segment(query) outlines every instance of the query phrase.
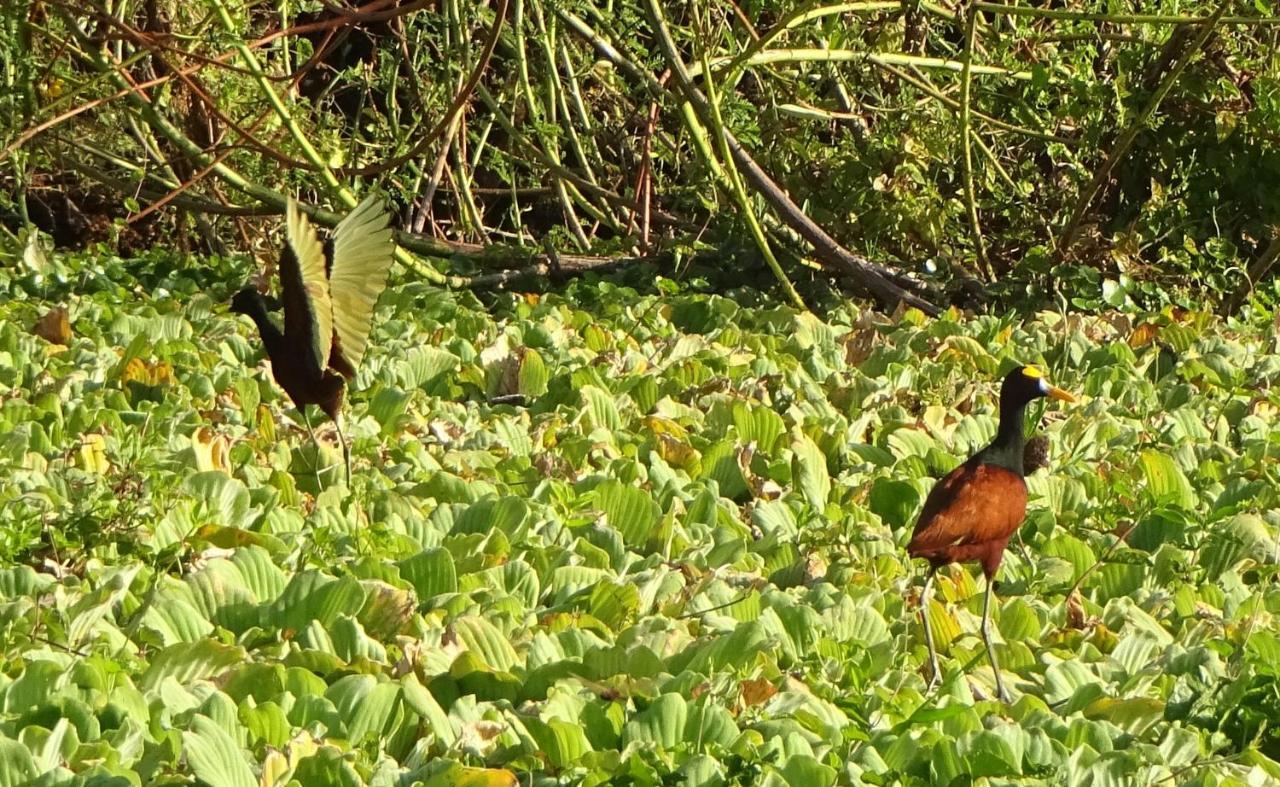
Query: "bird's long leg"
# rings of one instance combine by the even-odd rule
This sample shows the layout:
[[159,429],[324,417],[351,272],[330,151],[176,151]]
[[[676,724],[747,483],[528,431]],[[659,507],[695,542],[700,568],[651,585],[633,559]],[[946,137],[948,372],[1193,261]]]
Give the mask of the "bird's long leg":
[[981,627],[981,633],[993,671],[995,678],[995,683],[998,697],[1003,701],[1008,702],[1009,696],[1004,687],[994,647],[990,637],[990,610],[992,599],[994,595],[994,577],[988,574]]
[[352,476],[352,469],[350,451],[344,434],[342,428],[340,411],[334,421],[335,426],[344,457],[346,472],[346,480],[349,488],[350,488]]
[[922,591],[920,601],[920,611],[929,657],[931,672],[927,690],[931,691],[938,685],[941,675],[937,653],[929,620],[929,604],[938,567],[931,566]]
[[299,408],[313,445],[313,469],[319,490],[323,491],[324,487],[320,472],[319,460],[320,458],[320,450],[318,441],[309,420],[307,412],[306,404]]

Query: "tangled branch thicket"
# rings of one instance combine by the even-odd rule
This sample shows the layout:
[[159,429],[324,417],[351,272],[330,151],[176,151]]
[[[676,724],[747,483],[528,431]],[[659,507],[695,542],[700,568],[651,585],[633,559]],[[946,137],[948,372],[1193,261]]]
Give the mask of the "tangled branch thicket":
[[799,302],[793,281],[831,277],[890,306],[902,301],[926,310],[980,297],[1064,295],[1081,307],[1174,297],[1187,284],[1219,293],[1246,292],[1272,278],[1280,211],[1280,62],[1277,19],[1236,15],[1258,9],[1195,1],[1172,17],[1156,2],[1131,15],[1104,14],[1101,2],[1068,8],[878,0],[833,4],[592,2],[375,0],[359,5],[208,2],[48,0],[4,6],[3,157],[10,231],[33,223],[69,247],[112,238],[127,251],[165,240],[216,253],[254,248],[262,214],[278,213],[288,192],[341,212],[369,187],[387,191],[400,212],[404,263],[418,276],[457,286],[506,284],[523,275],[569,273],[644,259],[673,276],[693,256],[735,276],[756,266]]

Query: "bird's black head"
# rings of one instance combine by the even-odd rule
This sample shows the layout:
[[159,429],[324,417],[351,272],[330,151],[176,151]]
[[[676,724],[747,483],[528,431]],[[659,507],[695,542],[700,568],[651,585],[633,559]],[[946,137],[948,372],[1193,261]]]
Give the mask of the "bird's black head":
[[248,286],[235,293],[230,302],[230,311],[241,314],[251,315],[256,312],[265,311],[261,294],[253,286]]
[[1050,385],[1038,368],[1033,366],[1018,366],[1008,373],[1004,379],[1001,390],[1001,406],[1020,407],[1037,398],[1047,396],[1069,402],[1075,401],[1074,397],[1068,392]]

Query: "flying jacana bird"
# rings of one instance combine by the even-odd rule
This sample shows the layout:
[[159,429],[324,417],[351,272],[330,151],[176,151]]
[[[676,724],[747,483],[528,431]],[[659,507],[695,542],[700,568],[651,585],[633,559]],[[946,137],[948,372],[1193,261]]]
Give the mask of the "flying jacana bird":
[[342,432],[340,411],[347,379],[352,378],[365,352],[374,308],[385,285],[395,248],[387,212],[378,198],[370,195],[336,226],[331,238],[322,246],[310,222],[290,197],[286,212],[286,241],[278,264],[284,320],[283,332],[271,318],[266,298],[252,285],[241,290],[232,298],[230,310],[250,317],[256,325],[272,366],[273,376],[299,409],[314,443],[315,439],[306,408],[314,403],[334,422],[342,448],[349,483],[351,471],[350,453]]
[[1026,407],[1032,400],[1046,396],[1068,402],[1076,401],[1070,393],[1050,385],[1035,366],[1019,366],[1006,375],[1001,387],[998,431],[993,441],[935,484],[925,502],[906,550],[910,556],[927,559],[931,565],[921,596],[921,614],[932,673],[929,685],[931,689],[940,680],[940,669],[928,616],[928,606],[935,576],[942,565],[974,561],[980,562],[987,582],[980,630],[995,677],[997,692],[1002,700],[1008,700],[990,637],[990,611],[995,579],[1008,541],[1025,519],[1027,492],[1024,477],[1024,421]]

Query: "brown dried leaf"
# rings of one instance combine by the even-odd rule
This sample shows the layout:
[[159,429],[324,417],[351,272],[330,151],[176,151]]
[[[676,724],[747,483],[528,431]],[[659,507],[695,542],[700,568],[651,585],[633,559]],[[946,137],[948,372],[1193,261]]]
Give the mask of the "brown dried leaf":
[[1066,601],[1066,618],[1067,626],[1072,629],[1081,630],[1085,628],[1086,618],[1082,601],[1078,591],[1073,591],[1068,597]]
[[763,678],[757,679],[746,679],[741,682],[741,694],[744,705],[749,707],[761,704],[775,695],[779,689],[770,681]]
[[36,322],[32,330],[34,334],[55,345],[68,345],[72,336],[69,320],[69,314],[66,308],[58,306],[51,309],[42,315]]

